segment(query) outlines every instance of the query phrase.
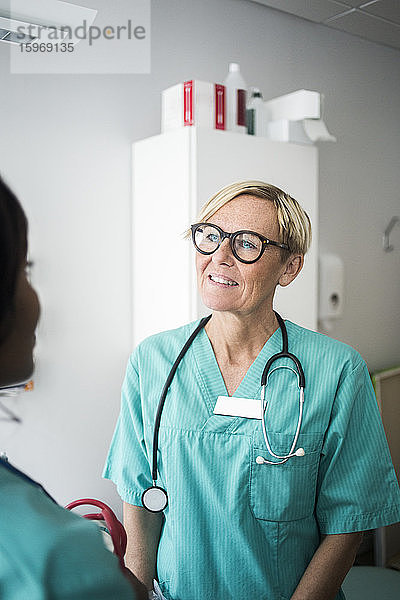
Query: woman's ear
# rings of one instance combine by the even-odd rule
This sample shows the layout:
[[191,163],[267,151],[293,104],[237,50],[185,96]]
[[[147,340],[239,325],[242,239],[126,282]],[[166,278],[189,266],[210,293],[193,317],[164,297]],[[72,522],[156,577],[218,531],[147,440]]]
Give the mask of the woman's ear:
[[303,266],[304,262],[304,256],[299,254],[291,255],[285,264],[284,271],[279,279],[278,284],[283,287],[289,285],[297,276],[300,272]]

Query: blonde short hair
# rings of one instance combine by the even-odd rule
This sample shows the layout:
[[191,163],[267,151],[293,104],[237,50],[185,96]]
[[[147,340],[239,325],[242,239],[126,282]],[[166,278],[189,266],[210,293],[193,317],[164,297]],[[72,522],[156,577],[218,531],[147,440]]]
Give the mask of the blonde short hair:
[[[277,211],[277,217],[279,229],[280,242],[288,245],[290,250],[290,254],[299,254],[304,255],[309,248],[312,236],[311,229],[311,223],[307,214],[297,201],[288,194],[277,187],[261,181],[253,180],[248,180],[231,184],[223,188],[205,203],[199,213],[196,222],[206,222],[223,206],[231,200],[241,195],[249,195],[262,198],[273,203]],[[190,229],[186,234],[187,238],[190,234]]]

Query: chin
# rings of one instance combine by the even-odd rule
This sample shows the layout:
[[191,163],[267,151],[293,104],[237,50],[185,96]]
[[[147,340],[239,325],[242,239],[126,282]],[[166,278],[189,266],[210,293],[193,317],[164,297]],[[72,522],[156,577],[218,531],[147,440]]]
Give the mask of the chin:
[[32,375],[34,371],[34,362],[33,357],[31,354],[29,358],[27,361],[20,380],[21,382],[24,381],[28,380]]
[[207,297],[202,297],[202,301],[204,305],[208,308],[213,311],[230,311],[235,310],[235,306],[231,303],[226,302],[226,300],[219,298],[212,298],[205,296]]

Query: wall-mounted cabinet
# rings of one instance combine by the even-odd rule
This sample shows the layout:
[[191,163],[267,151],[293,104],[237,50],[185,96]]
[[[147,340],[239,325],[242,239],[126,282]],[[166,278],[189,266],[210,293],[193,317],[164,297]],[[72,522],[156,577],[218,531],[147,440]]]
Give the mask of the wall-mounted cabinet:
[[200,299],[197,292],[193,250],[190,241],[183,238],[184,231],[195,221],[199,209],[206,200],[222,187],[233,182],[248,179],[259,179],[280,187],[296,198],[309,214],[313,227],[313,243],[300,276],[288,287],[277,290],[275,307],[283,316],[311,329],[317,329],[317,290],[318,156],[316,147],[269,141],[264,138],[192,127],[188,127],[136,142],[133,146],[133,330],[134,344],[155,332],[180,326],[209,312]]

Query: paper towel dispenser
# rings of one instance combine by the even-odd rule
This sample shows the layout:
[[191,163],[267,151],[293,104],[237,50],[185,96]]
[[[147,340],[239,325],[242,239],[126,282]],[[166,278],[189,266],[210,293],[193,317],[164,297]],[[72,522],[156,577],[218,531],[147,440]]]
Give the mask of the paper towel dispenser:
[[267,122],[266,127],[268,138],[274,141],[282,141],[306,144],[312,144],[318,141],[336,141],[336,139],[328,130],[323,118],[323,94],[316,91],[302,89],[267,101],[264,104]]

